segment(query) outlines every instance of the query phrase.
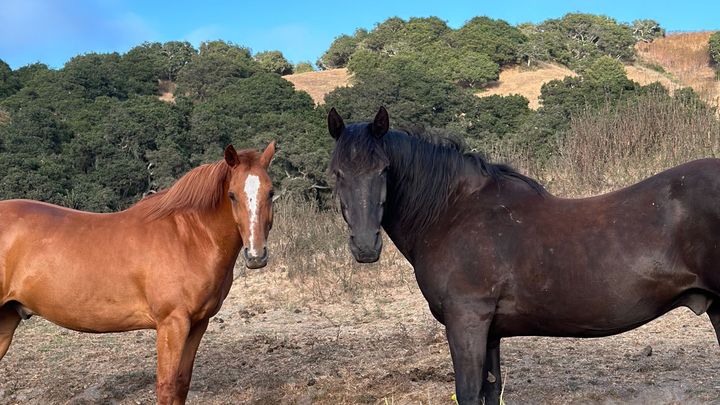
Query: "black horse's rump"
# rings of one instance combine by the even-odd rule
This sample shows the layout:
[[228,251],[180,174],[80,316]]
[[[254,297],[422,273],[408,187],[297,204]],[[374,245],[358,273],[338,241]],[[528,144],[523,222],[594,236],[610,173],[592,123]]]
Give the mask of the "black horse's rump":
[[500,338],[525,335],[587,337],[606,336],[633,329],[677,307],[686,306],[699,314],[706,311],[716,332],[720,338],[720,159],[697,160],[668,170],[622,190],[592,198],[567,199],[551,196],[536,182],[504,165],[491,164],[478,155],[465,153],[455,144],[397,131],[390,131],[387,111],[382,107],[373,122],[347,125],[333,109],[328,118],[330,133],[337,140],[330,167],[337,177],[336,190],[351,232],[350,248],[358,261],[376,261],[382,246],[377,237],[381,226],[414,268],[417,281],[433,315],[446,326],[456,377],[456,388],[459,404],[498,403],[501,386],[499,359]]

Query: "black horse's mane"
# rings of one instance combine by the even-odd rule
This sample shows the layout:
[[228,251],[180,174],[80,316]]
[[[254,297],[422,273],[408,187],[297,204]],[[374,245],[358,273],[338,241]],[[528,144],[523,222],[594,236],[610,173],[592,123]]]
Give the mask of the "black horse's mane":
[[433,223],[456,195],[461,185],[462,175],[469,169],[489,178],[500,188],[504,180],[514,180],[523,182],[540,195],[546,194],[544,188],[536,181],[518,172],[509,165],[491,163],[479,153],[467,151],[462,141],[443,131],[429,131],[392,130],[379,139],[372,135],[369,124],[363,123],[349,125],[338,139],[330,166],[331,170],[341,170],[344,162],[352,161],[353,168],[365,167],[369,170],[375,169],[379,161],[391,167],[388,182],[388,201],[386,214],[399,219],[403,232],[418,232]]

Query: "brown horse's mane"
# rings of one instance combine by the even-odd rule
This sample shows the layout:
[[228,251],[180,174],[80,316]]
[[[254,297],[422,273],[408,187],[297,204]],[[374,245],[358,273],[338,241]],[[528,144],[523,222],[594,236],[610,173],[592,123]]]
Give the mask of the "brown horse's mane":
[[[223,159],[217,162],[201,165],[188,172],[170,187],[166,189],[150,195],[144,198],[134,205],[131,209],[140,211],[144,217],[150,220],[159,219],[180,212],[201,212],[213,210],[218,207],[223,197],[226,180],[232,169]],[[238,151],[239,165],[248,166],[258,159],[260,155],[257,151],[251,150]]]

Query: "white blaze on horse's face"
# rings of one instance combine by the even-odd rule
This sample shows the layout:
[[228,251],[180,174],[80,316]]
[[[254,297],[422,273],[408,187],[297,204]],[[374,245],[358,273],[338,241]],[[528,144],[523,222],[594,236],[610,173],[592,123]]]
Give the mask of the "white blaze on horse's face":
[[250,231],[248,246],[249,253],[254,256],[257,256],[256,241],[256,235],[260,233],[257,229],[259,223],[258,219],[259,207],[259,200],[260,180],[258,176],[254,175],[248,175],[246,179],[244,189],[246,202],[249,212],[249,233]]

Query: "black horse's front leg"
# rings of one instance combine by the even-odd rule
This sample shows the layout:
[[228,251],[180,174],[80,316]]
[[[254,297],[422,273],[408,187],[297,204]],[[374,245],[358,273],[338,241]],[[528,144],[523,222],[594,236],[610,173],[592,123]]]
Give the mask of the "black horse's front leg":
[[483,372],[483,377],[482,392],[485,405],[500,405],[500,397],[502,389],[502,385],[500,365],[500,338],[492,338],[488,338],[486,355]]
[[481,392],[483,384],[483,370],[486,354],[489,327],[492,321],[494,308],[487,305],[464,301],[451,306],[445,311],[446,331],[454,367],[457,400],[460,405],[475,405],[480,404]]

